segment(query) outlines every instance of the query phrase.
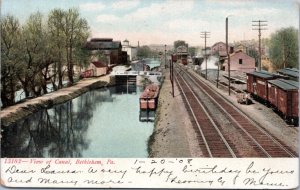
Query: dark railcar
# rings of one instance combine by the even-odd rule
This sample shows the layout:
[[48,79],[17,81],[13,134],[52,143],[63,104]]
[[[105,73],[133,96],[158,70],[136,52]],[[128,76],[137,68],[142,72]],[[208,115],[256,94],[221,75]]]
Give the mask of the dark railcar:
[[268,100],[273,107],[278,111],[281,113],[281,114],[287,121],[297,125],[298,123],[298,87],[299,83],[295,81],[282,79],[278,79],[276,80],[269,80],[268,83],[268,94],[269,92]]
[[278,104],[278,100],[277,96],[278,92],[277,87],[274,83],[273,85],[273,81],[275,82],[279,80],[269,80],[268,85],[268,100],[271,106],[275,108],[277,108]]
[[255,98],[260,99],[264,102],[267,103],[268,99],[268,80],[272,80],[278,78],[282,77],[281,76],[263,71],[253,71],[255,72],[247,73],[247,91]]
[[281,69],[277,71],[278,73],[283,75],[287,77],[290,80],[299,81],[299,70],[294,68],[283,68],[285,69]]
[[181,62],[183,65],[187,65],[188,63],[186,58],[182,58],[181,61]]

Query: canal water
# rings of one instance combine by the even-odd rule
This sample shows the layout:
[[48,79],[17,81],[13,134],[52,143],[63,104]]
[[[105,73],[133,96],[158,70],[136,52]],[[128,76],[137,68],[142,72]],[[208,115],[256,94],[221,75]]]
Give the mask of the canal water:
[[152,59],[146,59],[145,62],[146,60],[146,64],[150,67],[150,71],[151,70],[156,67],[159,67],[161,64],[160,60]]
[[1,151],[2,157],[99,157],[119,157],[123,158],[138,157],[148,157],[147,146],[148,138],[152,134],[154,122],[139,122],[139,96],[142,91],[139,87],[134,86],[130,88],[123,86],[117,86],[115,87],[97,89],[90,91],[74,99],[63,104],[57,105],[52,108],[42,110],[11,126],[7,127],[2,127],[2,132]]

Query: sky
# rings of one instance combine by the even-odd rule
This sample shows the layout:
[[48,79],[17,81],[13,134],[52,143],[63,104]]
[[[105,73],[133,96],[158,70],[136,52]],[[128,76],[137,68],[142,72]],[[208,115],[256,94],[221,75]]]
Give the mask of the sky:
[[57,7],[66,10],[70,8],[78,8],[80,12],[81,17],[87,19],[91,32],[91,37],[110,37],[117,41],[123,41],[127,38],[131,45],[137,45],[139,40],[140,45],[161,44],[166,44],[170,45],[177,40],[184,40],[191,46],[204,46],[204,39],[200,37],[200,33],[204,31],[211,32],[207,41],[207,45],[212,45],[219,41],[225,42],[225,19],[228,15],[229,22],[228,26],[229,30],[229,42],[254,39],[258,39],[258,30],[253,30],[252,21],[259,20],[267,21],[267,30],[262,31],[262,37],[268,37],[278,29],[292,26],[299,29],[299,7],[296,0],[108,0],[7,0],[2,0],[1,11],[2,16],[9,14],[18,18],[21,23],[25,23],[29,15],[38,11],[42,13],[46,18],[49,12]]

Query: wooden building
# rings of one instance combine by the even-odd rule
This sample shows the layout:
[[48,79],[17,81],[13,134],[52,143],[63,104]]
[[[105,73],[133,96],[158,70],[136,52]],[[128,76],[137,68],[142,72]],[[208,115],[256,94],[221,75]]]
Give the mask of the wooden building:
[[86,43],[85,47],[89,50],[93,51],[95,53],[99,52],[99,51],[105,55],[107,59],[109,67],[111,65],[122,64],[123,58],[121,58],[125,55],[122,55],[122,46],[120,41],[113,41],[113,39],[111,38],[92,38],[91,40]]
[[89,68],[88,66],[87,70],[92,70],[93,72],[93,76],[99,76],[106,75],[108,71],[108,68],[107,63],[104,63],[99,61],[95,61],[91,63],[90,62]]

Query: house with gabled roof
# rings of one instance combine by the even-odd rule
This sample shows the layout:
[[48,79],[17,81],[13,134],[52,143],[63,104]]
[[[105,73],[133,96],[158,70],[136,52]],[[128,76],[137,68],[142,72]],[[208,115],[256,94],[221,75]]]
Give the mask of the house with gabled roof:
[[[220,41],[220,42],[215,43],[212,47],[211,45],[211,55],[217,55],[221,57],[225,57],[227,56],[226,47],[226,43]],[[229,48],[228,50],[231,54],[233,51],[233,47],[229,45],[228,44]]]
[[101,61],[93,61],[93,63],[92,61],[88,67],[85,72],[87,72],[87,70],[90,74],[91,72],[90,76],[97,76],[95,77],[99,76],[106,75],[108,71],[108,68],[107,63],[105,63]]
[[[232,54],[230,54],[230,71],[234,71],[249,72],[255,71],[255,59],[252,57],[251,57],[242,51],[240,50],[238,51],[237,51]],[[228,71],[228,59],[226,59],[224,65],[225,67],[225,71]]]

